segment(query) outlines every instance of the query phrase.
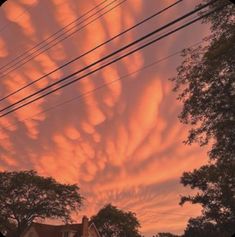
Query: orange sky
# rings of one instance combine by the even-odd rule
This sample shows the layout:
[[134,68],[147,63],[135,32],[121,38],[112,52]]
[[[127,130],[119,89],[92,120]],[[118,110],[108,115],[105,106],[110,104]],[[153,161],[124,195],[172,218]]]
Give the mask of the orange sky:
[[[181,208],[178,204],[180,195],[190,191],[179,185],[179,179],[183,171],[190,170],[199,166],[206,161],[206,152],[197,146],[185,146],[182,142],[187,136],[188,127],[183,126],[177,119],[181,106],[176,100],[176,95],[171,91],[172,85],[168,79],[176,74],[175,69],[181,60],[179,56],[173,57],[143,71],[138,72],[121,80],[117,79],[142,67],[199,41],[207,34],[207,27],[198,23],[116,64],[35,103],[26,108],[0,119],[0,170],[14,170],[35,169],[42,175],[52,176],[61,182],[78,183],[82,194],[86,199],[85,204],[78,218],[84,214],[91,216],[105,204],[110,202],[120,208],[136,212],[142,226],[141,231],[148,237],[160,231],[182,232],[189,217],[198,215],[200,211],[198,207],[187,205]],[[127,0],[123,4],[48,51],[33,59],[22,67],[3,76],[5,70],[0,70],[0,91],[1,97],[39,77],[78,55],[88,50],[130,26],[173,2],[168,0]],[[99,3],[102,0],[79,0],[10,0],[0,8],[0,67],[27,50]],[[115,49],[188,11],[200,1],[185,1],[173,9],[117,40],[64,69],[46,78],[39,83],[1,103],[2,107],[90,63]],[[42,111],[85,93],[87,95],[45,113]],[[89,92],[104,84],[108,85],[94,92]]]

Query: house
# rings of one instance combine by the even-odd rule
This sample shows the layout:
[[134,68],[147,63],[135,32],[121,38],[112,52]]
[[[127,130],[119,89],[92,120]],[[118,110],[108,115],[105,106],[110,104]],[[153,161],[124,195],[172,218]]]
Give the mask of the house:
[[36,223],[32,223],[31,225],[22,236],[23,237],[101,237],[94,223],[89,222],[88,218],[85,215],[82,220],[82,223],[78,224],[57,225],[52,225]]

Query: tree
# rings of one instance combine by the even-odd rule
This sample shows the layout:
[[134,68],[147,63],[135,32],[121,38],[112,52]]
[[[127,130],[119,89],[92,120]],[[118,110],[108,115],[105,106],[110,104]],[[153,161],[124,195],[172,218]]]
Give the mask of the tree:
[[[181,122],[191,126],[188,138],[185,143],[190,144],[197,142],[202,146],[212,144],[210,151],[208,153],[209,159],[209,163],[191,172],[185,172],[180,180],[182,184],[197,190],[197,194],[190,196],[183,196],[181,200],[181,204],[188,202],[195,204],[201,204],[203,208],[202,216],[194,219],[190,219],[184,236],[197,236],[199,237],[208,236],[212,229],[216,230],[215,236],[229,236],[234,232],[235,222],[235,118],[235,21],[234,17],[235,13],[235,5],[226,0],[224,1],[217,1],[209,7],[212,9],[220,6],[224,6],[221,10],[216,12],[204,19],[204,23],[211,23],[211,36],[205,39],[203,44],[197,47],[184,50],[183,55],[184,59],[182,64],[177,70],[177,76],[172,79],[175,83],[175,89],[179,94],[178,98],[183,104],[183,109],[179,117]],[[209,0],[204,0],[204,2],[209,2]],[[198,234],[193,235],[193,231]]]
[[136,217],[136,215],[132,212],[125,212],[110,204],[109,204],[105,206],[94,216],[91,219],[95,224],[100,232],[102,237],[141,237],[140,233],[139,235],[139,230],[140,224]]
[[[6,233],[9,232],[10,229],[11,231],[16,229],[16,227],[14,223],[13,222],[11,223],[7,220],[0,216],[0,233],[4,234],[8,234]],[[1,234],[0,237],[2,237]]]
[[203,217],[199,217],[197,218],[191,218],[188,222],[188,224],[184,234],[183,237],[216,237],[218,236],[223,237],[219,231],[218,233],[218,231],[215,224],[205,221]]
[[[191,144],[198,141],[200,145],[206,145],[210,140],[213,144],[209,154],[211,159],[216,160],[225,160],[229,161],[234,160],[235,144],[234,145],[235,133],[234,127],[235,125],[235,85],[234,81],[235,65],[235,22],[234,18],[235,10],[235,6],[230,3],[220,11],[213,14],[206,18],[205,22],[210,22],[212,26],[212,34],[210,38],[205,39],[206,46],[201,45],[197,47],[184,50],[183,53],[184,60],[181,66],[177,68],[178,73],[176,77],[172,79],[175,83],[174,90],[179,92],[178,99],[183,102],[183,109],[179,117],[181,122],[192,126],[186,143]],[[230,1],[226,0],[224,1],[217,1],[212,7],[216,7]],[[210,2],[208,0],[203,1]]]
[[65,222],[72,222],[71,213],[78,210],[82,203],[82,198],[78,192],[80,188],[76,185],[61,184],[57,182],[52,178],[48,177],[48,178],[39,176],[35,171],[21,171],[19,172],[0,172],[0,220],[2,228],[0,231],[8,230],[6,232],[13,232],[15,237],[19,237],[32,222],[37,219],[56,218],[61,219]]
[[[198,169],[192,172],[184,173],[181,181],[185,186],[188,185],[192,188],[196,188],[201,191],[192,196],[184,196],[181,200],[181,204],[184,204],[186,202],[190,202],[194,204],[201,204],[203,208],[203,216],[198,219],[194,220],[192,219],[191,223],[198,223],[200,219],[199,226],[203,229],[209,229],[205,227],[215,226],[220,233],[221,237],[225,236],[230,236],[235,230],[235,173],[234,175],[235,166],[230,164],[223,164],[217,165],[212,164],[208,165],[205,165]],[[192,227],[188,228],[192,230]],[[205,236],[203,235],[197,235],[200,236]],[[205,225],[203,228],[203,224]]]
[[158,237],[180,237],[177,235],[175,235],[171,233],[166,232],[162,232],[160,233],[159,233],[155,236]]

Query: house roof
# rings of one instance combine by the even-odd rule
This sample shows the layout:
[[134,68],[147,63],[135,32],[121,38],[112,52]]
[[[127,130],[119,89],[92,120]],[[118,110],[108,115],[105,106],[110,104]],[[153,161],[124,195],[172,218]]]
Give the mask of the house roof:
[[[62,233],[66,231],[72,231],[76,232],[75,236],[73,237],[81,237],[83,234],[83,225],[82,223],[78,224],[57,225],[53,225],[37,223],[33,222],[27,229],[24,233],[23,236],[32,228],[35,230],[39,237],[62,237]],[[88,223],[89,225],[88,229],[89,228],[94,228],[98,236],[100,237],[100,235],[94,223],[89,221]],[[13,232],[7,234],[7,237],[14,237],[14,233]]]
[[65,231],[74,231],[76,232],[76,236],[81,236],[82,234],[82,224],[74,224],[62,225],[54,226],[56,225],[51,225],[36,223],[32,223],[31,227],[33,227],[36,231],[38,233],[39,237],[43,237],[47,236],[54,237],[59,237],[63,236],[60,234]]

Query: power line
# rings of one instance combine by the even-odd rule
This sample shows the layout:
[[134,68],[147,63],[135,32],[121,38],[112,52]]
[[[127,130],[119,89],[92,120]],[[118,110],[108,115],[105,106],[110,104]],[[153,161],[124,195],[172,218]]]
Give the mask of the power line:
[[[203,9],[217,1],[217,0],[208,3],[199,7],[188,13],[153,31],[135,41],[134,41],[123,47],[104,57],[87,66],[82,69],[63,78],[56,82],[49,85],[44,88],[39,90],[12,104],[0,110],[0,112],[7,110],[20,103],[46,90],[59,83],[69,79],[69,78],[94,66],[101,62],[102,62],[119,53],[144,40],[166,28],[174,24]],[[82,76],[52,90],[34,99],[7,112],[0,116],[1,117],[2,117],[27,105],[50,94],[71,84],[104,68],[122,59],[123,58],[128,56],[164,38],[190,25],[208,15],[209,13],[206,14],[201,16],[163,35],[125,54],[112,61],[107,63],[92,71]],[[211,11],[210,14],[213,12],[215,11]]]
[[[63,106],[72,102],[80,99],[106,87],[119,81],[121,81],[135,74],[146,70],[162,62],[174,57],[178,55],[182,52],[183,49],[177,51],[162,58],[156,60],[149,64],[147,64],[144,66],[134,71],[117,78],[109,82],[103,84],[89,91],[87,91],[77,96],[71,98],[55,105],[53,106],[51,106],[38,113],[34,114],[33,115],[22,120],[18,121],[18,123],[26,121],[37,116],[41,114],[46,113],[58,108],[59,107]],[[187,47],[191,47],[190,48],[201,44],[204,41],[199,41]],[[9,126],[5,127],[4,125],[4,129],[11,127],[13,126]]]
[[[122,56],[110,62],[87,74],[83,76],[73,80],[72,82],[67,83],[67,84],[55,89],[54,90],[40,96],[18,107],[11,110],[0,116],[1,117],[3,117],[13,112],[14,111],[18,110],[23,107],[32,103],[50,94],[66,86],[75,82],[96,72],[100,70],[121,59],[139,50],[142,48],[146,47],[151,44],[161,39],[162,38],[167,36],[189,25],[195,22],[204,17],[210,15],[208,14],[207,14],[200,17],[176,29],[175,30],[168,33],[162,37],[156,39],[138,48],[133,51],[129,52],[129,53]],[[211,11],[210,13],[212,13]]]
[[23,56],[32,50],[36,48],[45,42],[49,39],[52,38],[59,33],[69,26],[76,22],[77,21],[81,19],[92,11],[96,9],[96,7],[98,7],[102,4],[108,0],[106,0],[102,2],[79,17],[75,20],[71,22],[51,35],[42,41],[31,48],[15,58],[6,64],[4,66],[0,67],[0,70],[4,68],[10,64],[15,61],[19,58]]
[[[2,78],[3,77],[15,70],[19,68],[29,62],[34,58],[40,55],[58,44],[63,41],[67,39],[77,32],[80,31],[95,21],[100,18],[104,15],[111,11],[123,3],[127,1],[128,0],[123,0],[110,9],[106,11],[94,19],[88,22],[88,23],[77,29],[76,29],[67,35],[66,36],[65,34],[74,29],[76,27],[80,25],[94,16],[101,12],[106,8],[113,4],[114,3],[120,1],[118,0],[114,0],[102,8],[100,9],[92,15],[80,22],[76,25],[64,32],[61,32],[63,33],[52,40],[47,44],[43,45],[31,54],[26,55],[24,54],[20,55],[23,56],[25,56],[22,60],[21,58],[20,60],[9,67],[5,69],[6,70],[2,72],[3,74]],[[60,40],[59,38],[64,35],[65,37],[61,39]],[[52,45],[48,45],[51,43],[53,43]],[[49,46],[46,48],[44,47]],[[59,40],[57,41],[58,38]],[[36,53],[35,55],[33,54]]]
[[82,54],[66,63],[43,76],[27,84],[13,92],[0,99],[0,102],[19,92],[28,87],[43,79],[61,69],[65,67],[83,57],[94,51],[108,43],[130,31],[139,26],[145,23],[155,17],[168,10],[173,7],[179,3],[183,1],[184,0],[179,0],[174,3],[153,14],[149,17],[148,17],[134,25],[120,33],[114,36],[102,43],[88,51]]
[[[112,61],[107,63],[92,71],[82,76],[67,83],[48,92],[26,103],[11,110],[0,116],[1,117],[5,116],[5,115],[17,110],[27,105],[52,93],[69,85],[100,70],[108,66],[113,63],[118,61],[125,57],[129,56],[137,51],[142,49],[150,45],[151,44],[156,42],[168,36],[169,35],[174,33],[186,27],[208,15],[209,14],[205,14],[205,15],[199,17],[194,20],[187,23],[182,26],[179,27],[158,38],[153,40],[148,43],[141,46],[136,49],[133,50],[128,53],[123,55]],[[36,92],[11,105],[1,110],[2,111],[7,109],[13,106],[17,103],[17,104],[41,92],[69,78],[83,71],[88,68],[97,64],[97,62],[101,62],[120,51],[127,48],[131,45],[152,35],[159,31],[159,29],[158,29],[154,31],[141,38],[122,48],[103,58],[79,71],[72,74]],[[182,19],[182,17],[185,17],[184,18],[189,15],[189,13],[174,21],[173,22],[178,21],[178,19]],[[164,26],[168,26],[173,23],[171,22]],[[202,7],[204,6],[200,7],[203,8],[206,6]],[[159,28],[161,29],[164,27]],[[192,11],[193,12],[197,10]],[[212,13],[211,11],[210,14]]]

